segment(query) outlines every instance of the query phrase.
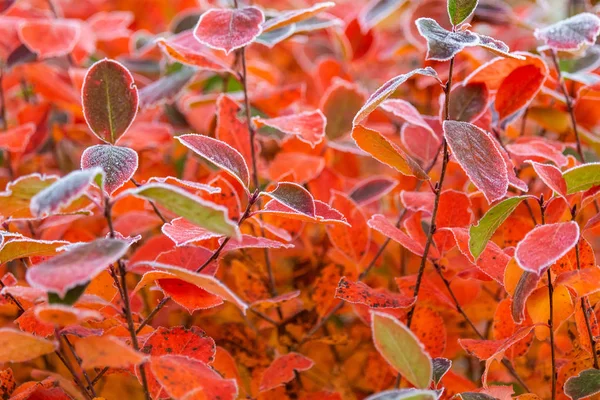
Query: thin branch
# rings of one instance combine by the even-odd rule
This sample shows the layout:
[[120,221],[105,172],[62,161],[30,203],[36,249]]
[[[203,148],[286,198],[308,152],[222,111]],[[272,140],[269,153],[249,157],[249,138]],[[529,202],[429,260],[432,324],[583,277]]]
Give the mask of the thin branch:
[[579,156],[582,162],[585,163],[586,161],[582,148],[578,129],[574,112],[573,102],[565,84],[564,78],[560,69],[558,58],[555,50],[550,50],[551,56],[557,75],[560,87],[563,94],[564,95],[568,113],[569,113],[572,127],[575,136],[576,142],[576,149]]
[[57,328],[55,331],[55,335],[59,344],[58,349],[54,352],[73,377],[74,380],[77,385],[82,391],[86,398],[91,399],[95,398],[88,389],[83,383],[70,363],[67,358],[63,355],[62,350],[62,342],[60,339],[60,335]]
[[[113,277],[117,286],[120,287],[120,292],[124,305],[124,311],[134,350],[139,351],[139,343],[137,337],[135,325],[133,319],[126,280],[126,270],[125,265],[120,258],[117,262],[120,281],[119,280],[113,271]],[[116,237],[112,217],[112,205],[109,199],[107,197],[105,200],[104,214],[109,228],[109,234],[112,239]],[[146,400],[151,400],[144,363],[140,367],[140,377]]]
[[[440,266],[436,263],[434,263],[435,270],[438,274],[446,287],[450,295],[454,302],[456,308],[458,312],[462,315],[464,319],[471,328],[476,335],[482,340],[486,340],[486,336],[480,332],[473,322],[468,316],[464,310],[461,306],[456,296],[451,287],[450,282],[446,279],[441,270]],[[527,385],[518,374],[508,359],[503,358],[501,362],[506,367],[508,371],[527,392],[531,392]]]
[[98,396],[95,391],[91,380],[89,376],[85,370],[82,366],[82,359],[78,355],[74,347],[71,343],[67,336],[65,335],[59,335],[59,341],[61,336],[64,340],[78,365],[88,385],[88,389],[94,398]]

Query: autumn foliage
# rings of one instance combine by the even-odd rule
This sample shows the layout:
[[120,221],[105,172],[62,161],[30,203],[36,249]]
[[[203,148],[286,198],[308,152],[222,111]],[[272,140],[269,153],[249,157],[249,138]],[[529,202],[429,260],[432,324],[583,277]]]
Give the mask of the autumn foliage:
[[597,1],[397,0],[230,0],[0,0],[0,400],[156,400],[298,399],[303,400],[571,399],[598,398],[600,391],[600,268],[595,261],[600,245],[600,21]]

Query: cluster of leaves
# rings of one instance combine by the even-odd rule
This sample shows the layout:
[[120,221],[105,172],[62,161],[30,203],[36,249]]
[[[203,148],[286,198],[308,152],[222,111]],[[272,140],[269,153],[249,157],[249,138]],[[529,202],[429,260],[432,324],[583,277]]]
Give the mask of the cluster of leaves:
[[178,400],[289,399],[435,400],[440,399],[584,399],[600,393],[600,271],[594,252],[600,248],[600,45],[600,21],[591,2],[552,2],[552,11],[537,2],[516,2],[513,8],[497,0],[254,1],[136,0],[0,0],[0,327],[0,398],[5,399],[174,399]]

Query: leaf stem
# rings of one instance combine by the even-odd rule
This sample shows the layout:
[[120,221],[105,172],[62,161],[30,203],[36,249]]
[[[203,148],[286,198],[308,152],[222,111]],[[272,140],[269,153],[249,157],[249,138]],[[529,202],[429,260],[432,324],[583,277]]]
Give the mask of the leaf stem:
[[89,376],[85,370],[82,366],[82,359],[78,355],[74,347],[66,335],[60,335],[59,333],[59,341],[61,336],[63,338],[75,360],[80,368],[83,375],[88,385],[88,389],[94,398],[98,396],[97,395],[92,384],[92,382]]
[[[153,200],[148,200],[154,211],[156,215],[160,218],[163,223],[164,224],[169,222],[162,214],[156,205]],[[130,180],[136,187],[140,187],[142,185],[139,183],[132,177]]]
[[563,94],[564,95],[568,113],[569,113],[572,127],[575,136],[576,142],[576,149],[579,156],[582,162],[585,163],[586,161],[582,148],[580,137],[575,117],[573,104],[565,83],[564,78],[560,69],[558,58],[555,50],[551,49],[551,56],[557,75],[560,87]]

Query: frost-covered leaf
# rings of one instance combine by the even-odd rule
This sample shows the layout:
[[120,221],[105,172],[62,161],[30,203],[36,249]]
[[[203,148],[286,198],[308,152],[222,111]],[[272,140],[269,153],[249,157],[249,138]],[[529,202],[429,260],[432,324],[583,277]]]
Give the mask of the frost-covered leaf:
[[573,400],[578,400],[600,393],[600,370],[594,369],[589,369],[581,372],[578,375],[570,377],[565,383],[564,390],[566,395]]
[[30,238],[23,236],[17,236],[17,237],[2,244],[0,248],[0,264],[22,258],[55,255],[59,250],[59,248],[70,243],[62,240],[49,241]]
[[280,12],[273,17],[267,20],[263,24],[263,32],[269,32],[313,17],[322,11],[335,6],[335,2],[319,2],[308,8]]
[[433,381],[437,386],[443,377],[450,369],[452,365],[452,361],[445,358],[440,357],[432,359],[433,371]]
[[472,15],[478,3],[478,0],[448,0],[447,3],[448,14],[450,18],[451,23],[455,26],[459,25]]
[[[368,222],[368,226],[375,230],[376,230],[385,236],[395,241],[414,254],[421,257],[423,256],[424,250],[423,245],[396,227],[381,214],[375,214]],[[431,257],[435,258],[439,257],[439,254],[435,248],[431,246],[429,253]]]
[[127,192],[141,198],[153,201],[158,205],[166,209],[175,214],[184,218],[198,226],[214,233],[229,236],[237,236],[238,232],[237,225],[228,218],[228,212],[226,208],[203,199],[177,187],[172,185],[157,183],[149,183]]
[[325,135],[325,131],[327,122],[326,118],[320,110],[307,112],[274,118],[255,118],[254,121],[258,128],[265,125],[278,130],[286,134],[296,136],[300,140],[308,144],[313,148],[322,141]]
[[502,156],[494,143],[494,139],[487,133],[473,124],[455,121],[444,121],[443,130],[453,155],[476,187],[482,191],[489,203],[501,199],[506,195],[508,187],[508,174],[506,165]]
[[176,137],[182,144],[210,162],[222,168],[231,174],[247,188],[249,184],[249,172],[247,164],[242,155],[238,151],[228,144],[224,142],[204,135],[192,134],[187,134]]
[[523,270],[535,273],[539,275],[547,268],[563,256],[578,243],[580,231],[578,225],[574,220],[569,222],[541,225],[528,232],[526,236],[518,243],[515,255],[517,261],[519,265]]
[[393,168],[404,175],[410,176],[414,176],[419,179],[424,180],[428,180],[429,176],[416,162],[399,147],[386,138],[379,132],[362,126],[357,124],[352,131],[352,137],[359,148],[366,152],[379,161]]
[[266,195],[280,202],[286,206],[297,212],[315,218],[315,205],[313,196],[308,191],[298,184],[290,182],[280,182],[275,189],[269,192],[263,192],[262,194]]
[[409,388],[411,389],[394,389],[381,392],[369,396],[364,400],[438,400],[440,396],[440,392],[432,390]]
[[595,43],[597,37],[600,32],[600,18],[594,14],[588,13],[581,13],[541,29],[536,29],[534,34],[539,40],[543,40],[546,44],[553,49],[563,51],[570,51],[577,50],[584,45],[591,45]]
[[388,18],[406,2],[405,0],[370,0],[361,10],[358,19],[360,25],[365,32],[372,28]]
[[139,98],[137,89],[133,77],[127,68],[115,60],[104,59],[97,62],[90,67],[85,76],[82,89],[82,100],[85,119],[93,133],[103,140],[114,144],[127,130],[131,125],[137,113]]
[[45,215],[50,215],[70,205],[76,199],[85,192],[88,187],[93,183],[101,185],[104,178],[104,173],[99,167],[90,169],[74,171],[50,185],[32,197],[30,205],[31,213],[39,217]]
[[439,80],[436,71],[430,67],[416,69],[406,74],[399,75],[389,80],[385,83],[370,96],[354,117],[353,121],[353,125],[357,125],[362,121],[385,100],[394,93],[399,86],[416,74],[432,77]]
[[479,40],[477,35],[467,30],[452,32],[445,29],[438,24],[434,19],[428,18],[419,18],[416,22],[417,28],[419,32],[427,41],[428,52],[426,58],[429,60],[446,61],[452,58],[466,47],[470,46],[474,46],[478,44]]
[[88,282],[123,256],[127,251],[130,245],[127,241],[115,239],[97,239],[91,242],[71,245],[62,253],[27,270],[26,277],[28,283],[33,287],[57,294],[62,298],[71,289],[84,284]]
[[373,339],[375,346],[384,359],[399,373],[409,382],[416,387],[422,389],[429,387],[432,377],[432,363],[431,359],[418,339],[405,325],[392,316],[381,312],[371,311],[371,321]]
[[202,14],[194,30],[194,35],[199,42],[215,49],[224,51],[227,54],[236,49],[247,46],[255,40],[262,32],[262,26],[265,17],[262,11],[255,7],[247,7],[239,9],[211,9]]
[[203,70],[208,70],[221,72],[231,72],[231,70],[225,62],[211,53],[209,48],[197,41],[191,32],[187,31],[168,39],[158,39],[156,43],[165,53],[173,59],[187,65],[193,66]]
[[551,164],[543,164],[531,161],[527,161],[531,164],[539,178],[550,188],[559,195],[566,198],[567,192],[567,185],[562,173],[560,169]]
[[137,169],[138,165],[138,156],[136,151],[125,147],[121,147],[105,144],[107,145],[97,145],[87,148],[83,153],[81,159],[81,165],[82,169],[91,169],[95,167],[101,168],[104,172],[104,188],[110,196],[116,190],[124,185],[133,176]]

